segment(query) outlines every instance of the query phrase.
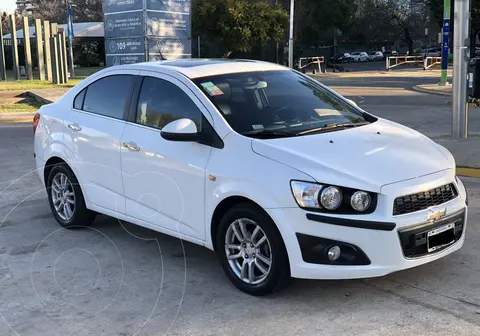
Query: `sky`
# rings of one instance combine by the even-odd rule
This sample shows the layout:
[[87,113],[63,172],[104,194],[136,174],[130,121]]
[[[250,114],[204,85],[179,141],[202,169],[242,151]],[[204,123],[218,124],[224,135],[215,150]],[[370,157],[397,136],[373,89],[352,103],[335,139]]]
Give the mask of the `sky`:
[[16,0],[0,0],[0,11],[10,11],[10,12],[16,9],[16,3],[15,5]]

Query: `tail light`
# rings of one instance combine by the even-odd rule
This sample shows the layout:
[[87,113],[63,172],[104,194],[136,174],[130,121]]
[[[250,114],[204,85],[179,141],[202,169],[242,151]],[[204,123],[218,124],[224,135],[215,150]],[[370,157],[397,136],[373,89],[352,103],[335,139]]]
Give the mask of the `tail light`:
[[38,124],[40,120],[40,114],[38,113],[36,113],[33,118],[33,128],[34,134],[35,134]]

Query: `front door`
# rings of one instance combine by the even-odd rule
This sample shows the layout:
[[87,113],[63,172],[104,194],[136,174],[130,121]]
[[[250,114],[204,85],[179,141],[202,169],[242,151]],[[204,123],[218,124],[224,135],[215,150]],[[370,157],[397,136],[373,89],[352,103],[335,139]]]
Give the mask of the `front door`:
[[160,129],[173,120],[188,118],[194,121],[200,131],[204,117],[212,118],[196,98],[183,83],[171,77],[158,74],[154,77],[144,76],[137,103],[135,121],[128,122],[122,137],[122,145],[121,156],[127,215],[148,223],[170,230],[173,235],[178,233],[202,240],[205,240],[205,196],[206,168],[212,147],[193,142],[174,142],[163,139],[160,134]]

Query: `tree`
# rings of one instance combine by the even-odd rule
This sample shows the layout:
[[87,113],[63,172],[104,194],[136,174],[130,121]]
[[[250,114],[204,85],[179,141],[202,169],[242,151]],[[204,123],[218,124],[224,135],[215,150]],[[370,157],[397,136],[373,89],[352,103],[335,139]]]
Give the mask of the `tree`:
[[217,41],[221,46],[221,48],[227,57],[234,51],[248,52],[251,51],[253,46],[258,44],[265,45],[269,40],[277,41],[284,40],[286,36],[285,34],[288,23],[288,14],[278,5],[272,5],[264,1],[246,0],[194,0],[192,3],[192,32],[194,37],[200,36],[202,40],[210,42]]
[[402,40],[407,46],[410,54],[412,56],[414,41],[424,37],[424,30],[427,18],[424,4],[412,1],[408,2],[399,2],[395,0],[361,0],[360,11],[358,21],[362,26],[357,26],[355,30],[363,32],[370,40],[373,37],[379,40]]
[[[10,20],[10,14],[3,12],[1,16],[2,31],[4,35],[5,34],[11,33]],[[19,15],[15,13],[15,16],[16,30],[21,29],[21,27],[22,23],[21,18]]]
[[[103,22],[103,0],[69,0],[69,2],[72,6],[72,14],[74,22]],[[65,0],[32,0],[32,4],[34,7],[34,16],[43,20],[48,20],[51,22],[62,23],[66,23],[66,7]]]
[[325,32],[334,28],[345,32],[351,27],[354,22],[355,14],[357,10],[357,3],[353,0],[301,0],[295,2],[295,15],[297,38],[304,44],[309,46],[318,45]]

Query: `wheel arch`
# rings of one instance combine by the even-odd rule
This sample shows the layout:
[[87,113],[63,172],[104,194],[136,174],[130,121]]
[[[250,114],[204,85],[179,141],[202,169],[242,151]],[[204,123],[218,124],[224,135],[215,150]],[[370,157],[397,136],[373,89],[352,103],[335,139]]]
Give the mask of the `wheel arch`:
[[44,175],[45,187],[47,187],[48,175],[49,177],[50,172],[55,165],[62,163],[66,164],[68,167],[68,165],[65,160],[57,156],[52,156],[46,161],[44,169]]
[[[216,237],[219,224],[221,219],[226,212],[234,206],[238,204],[246,203],[252,205],[260,211],[267,215],[275,223],[269,214],[256,202],[251,199],[244,196],[237,195],[233,195],[225,198],[217,205],[212,215],[210,226],[210,232],[213,249],[216,250]],[[275,225],[279,231],[280,231],[276,223]]]

